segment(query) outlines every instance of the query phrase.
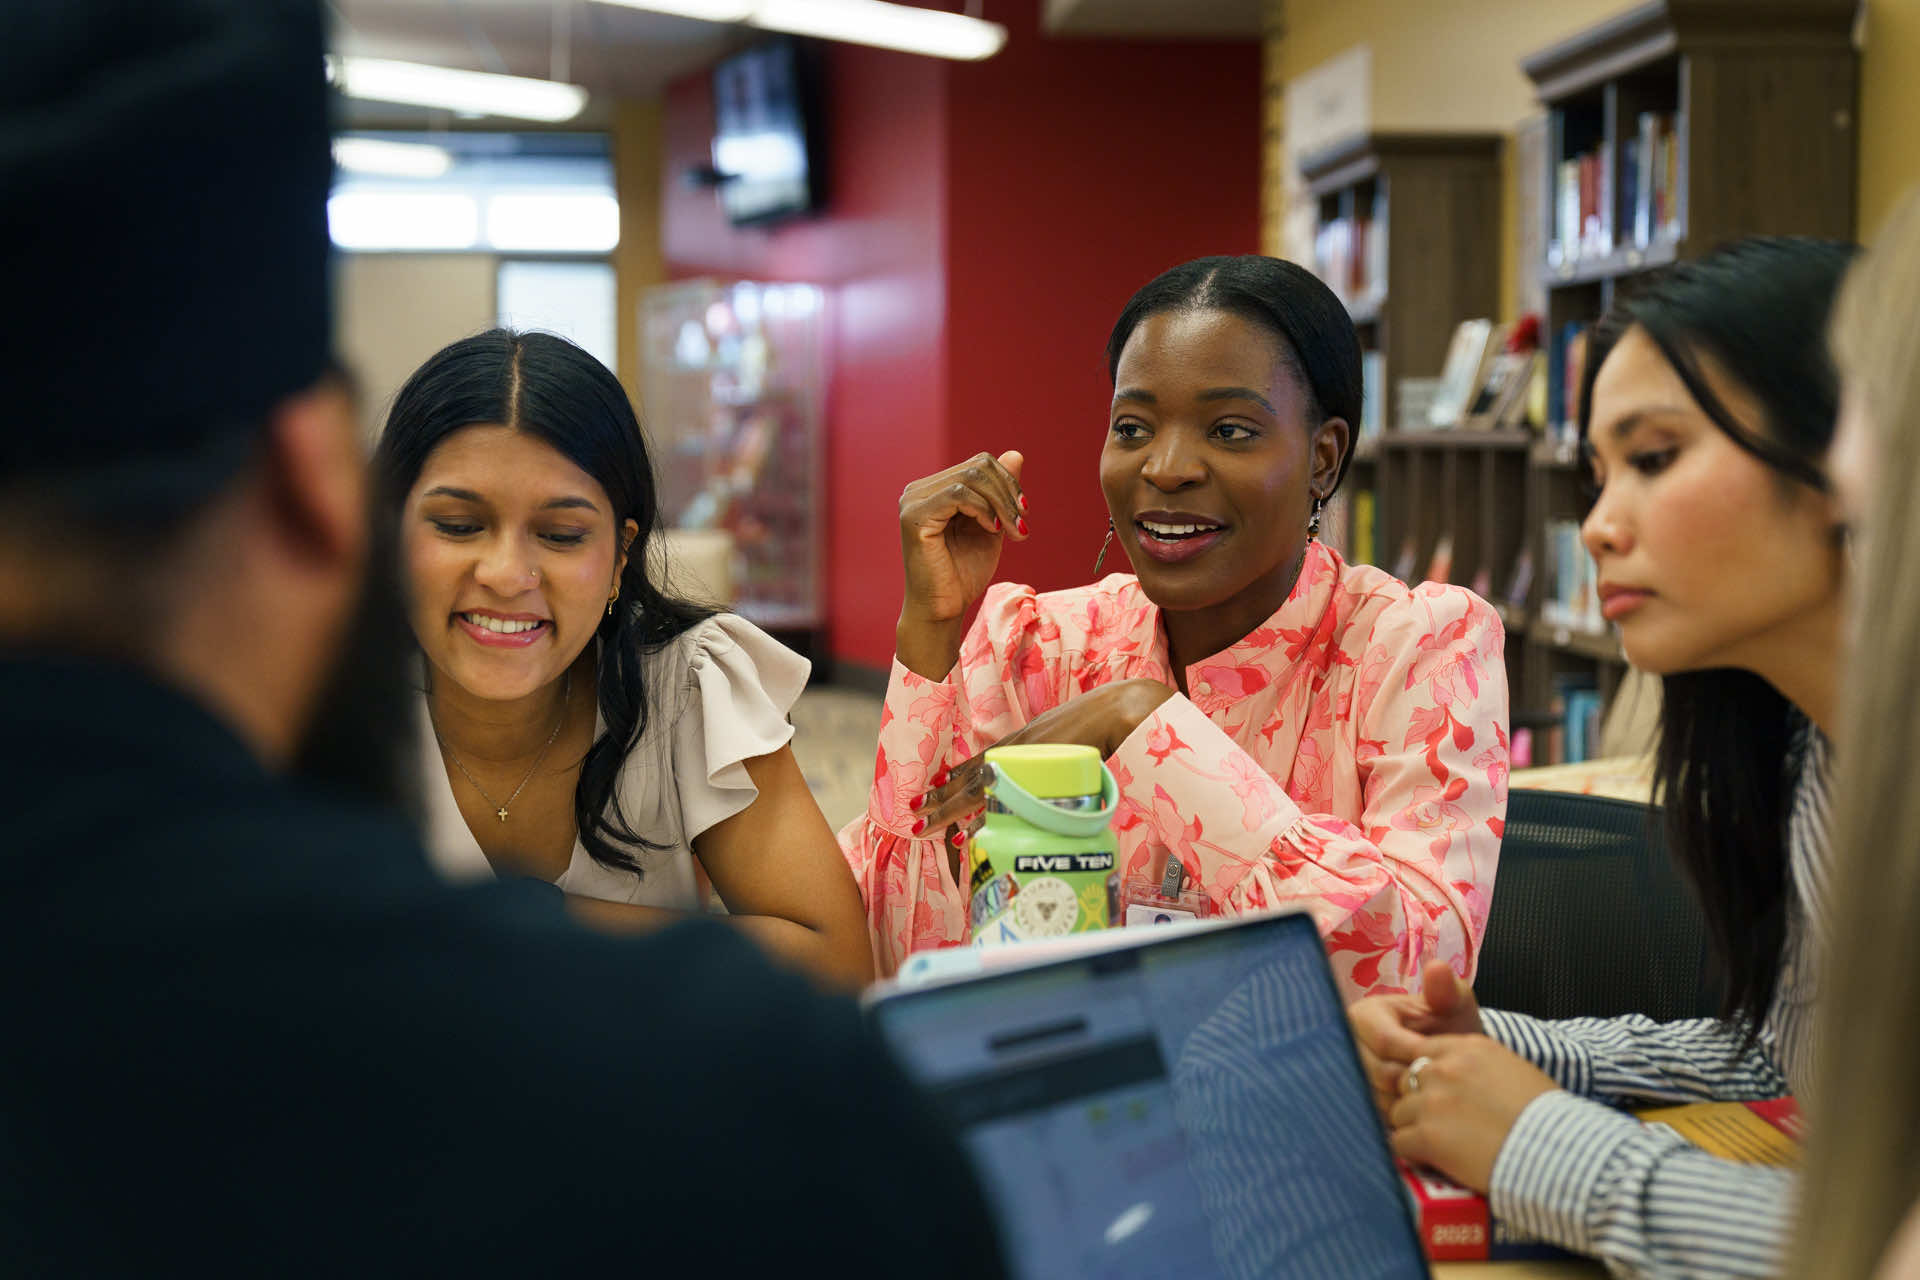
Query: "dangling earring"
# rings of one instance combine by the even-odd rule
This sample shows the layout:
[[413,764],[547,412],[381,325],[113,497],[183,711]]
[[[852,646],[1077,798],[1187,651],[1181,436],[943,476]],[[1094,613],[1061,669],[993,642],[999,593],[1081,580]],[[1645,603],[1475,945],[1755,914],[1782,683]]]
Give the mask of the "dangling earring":
[[1110,515],[1107,525],[1107,530],[1093,567],[1093,576],[1098,579],[1106,555],[1115,531],[1113,522]]
[[1314,499],[1314,504],[1307,527],[1308,540],[1318,539],[1320,533],[1322,520],[1322,514],[1326,500],[1316,495]]
[[611,617],[614,612],[614,605],[619,596],[619,585],[616,583],[611,594],[608,599],[607,610],[607,616]]

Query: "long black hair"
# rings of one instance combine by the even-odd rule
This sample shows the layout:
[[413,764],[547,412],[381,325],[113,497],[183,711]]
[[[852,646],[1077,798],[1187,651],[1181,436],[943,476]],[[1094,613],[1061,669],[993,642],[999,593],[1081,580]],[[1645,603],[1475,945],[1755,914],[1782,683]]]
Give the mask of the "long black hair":
[[1347,471],[1361,421],[1363,386],[1359,339],[1346,307],[1318,277],[1290,261],[1257,255],[1203,257],[1164,271],[1133,295],[1114,326],[1107,347],[1110,380],[1116,377],[1120,356],[1137,326],[1149,316],[1176,311],[1218,310],[1233,313],[1277,337],[1286,363],[1306,394],[1309,433],[1331,417],[1348,422],[1348,442],[1327,497],[1337,490]]
[[619,599],[598,627],[597,700],[607,730],[593,743],[582,764],[573,805],[581,843],[596,861],[613,868],[642,873],[636,851],[662,847],[632,828],[620,807],[616,783],[620,768],[648,725],[649,708],[643,673],[645,656],[714,612],[675,596],[649,578],[647,551],[660,523],[655,483],[640,424],[621,384],[603,364],[576,345],[555,335],[498,328],[453,343],[435,354],[409,378],[394,402],[373,462],[385,512],[395,521],[428,456],[450,435],[474,424],[501,424],[530,434],[550,445],[595,479],[610,497],[616,530],[630,518],[639,526],[619,582]]
[[[1583,441],[1590,425],[1592,385],[1608,354],[1628,331],[1638,329],[1656,345],[1707,417],[1738,446],[1778,473],[1786,485],[1825,492],[1823,457],[1834,434],[1839,385],[1825,345],[1828,314],[1855,249],[1849,245],[1805,238],[1771,237],[1740,240],[1696,261],[1668,268],[1612,308],[1594,328],[1581,385],[1579,424]],[[1793,750],[1797,735],[1811,730],[1805,716],[1764,678],[1745,670],[1715,669],[1665,675],[1655,773],[1671,850],[1699,897],[1715,962],[1725,983],[1722,1018],[1745,1021],[1752,1037],[1773,1001],[1786,938],[1789,877],[1787,829],[1798,761]],[[1756,432],[1733,414],[1704,375],[1703,360],[1710,360],[1762,406],[1765,430]]]

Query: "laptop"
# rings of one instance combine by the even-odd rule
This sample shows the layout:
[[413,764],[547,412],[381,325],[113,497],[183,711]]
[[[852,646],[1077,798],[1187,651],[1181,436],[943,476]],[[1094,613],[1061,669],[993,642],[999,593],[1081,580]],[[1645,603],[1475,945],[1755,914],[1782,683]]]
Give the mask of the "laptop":
[[1073,1280],[1421,1277],[1428,1275],[1407,1200],[1360,1066],[1318,932],[1307,914],[1287,914],[1209,925],[1115,931],[1110,949],[879,995],[868,1013],[903,1064],[949,1114],[980,1173],[1010,1256],[1012,1274],[1025,1280]]

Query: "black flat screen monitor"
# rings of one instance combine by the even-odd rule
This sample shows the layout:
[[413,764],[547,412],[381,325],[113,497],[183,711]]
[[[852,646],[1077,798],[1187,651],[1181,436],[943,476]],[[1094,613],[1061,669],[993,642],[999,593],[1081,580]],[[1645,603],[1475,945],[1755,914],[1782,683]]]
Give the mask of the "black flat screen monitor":
[[719,199],[730,221],[736,225],[761,224],[812,212],[820,203],[820,157],[817,142],[819,106],[809,52],[793,40],[777,40],[742,51],[721,62],[714,71],[716,130],[712,146],[714,168],[720,176]]

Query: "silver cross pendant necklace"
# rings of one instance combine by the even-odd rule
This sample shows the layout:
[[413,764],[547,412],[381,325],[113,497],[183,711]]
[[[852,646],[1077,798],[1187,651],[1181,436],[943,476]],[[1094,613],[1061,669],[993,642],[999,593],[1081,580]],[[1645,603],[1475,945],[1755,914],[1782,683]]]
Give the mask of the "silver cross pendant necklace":
[[556,740],[565,722],[570,700],[571,668],[564,676],[560,714],[552,732],[522,780],[505,802],[497,802],[490,796],[449,745],[438,729],[437,721],[430,716],[436,739],[445,755],[488,804],[494,807],[495,816],[503,825],[509,817],[510,807],[529,783]]

